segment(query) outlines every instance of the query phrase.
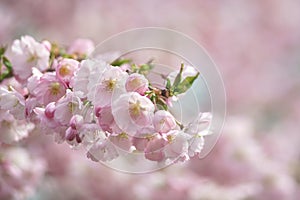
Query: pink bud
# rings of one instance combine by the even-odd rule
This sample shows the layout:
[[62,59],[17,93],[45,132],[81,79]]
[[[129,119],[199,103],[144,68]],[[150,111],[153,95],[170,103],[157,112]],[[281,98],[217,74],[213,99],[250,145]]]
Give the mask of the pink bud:
[[50,119],[52,119],[54,117],[54,113],[56,109],[55,102],[52,102],[48,104],[45,109],[45,116]]
[[148,89],[149,82],[148,81],[143,75],[135,73],[132,73],[128,78],[126,82],[126,90],[129,92],[136,92],[142,95],[144,95],[144,94]]
[[83,117],[80,115],[74,115],[70,120],[70,124],[71,128],[76,130],[77,129],[78,129],[83,125],[84,121]]
[[66,135],[65,136],[66,140],[70,141],[74,140],[77,134],[77,130],[73,129],[74,128],[70,127],[66,130]]
[[172,114],[171,115],[168,111],[162,110],[158,110],[154,115],[153,123],[154,125],[155,130],[160,133],[166,133],[170,131],[171,130],[176,128],[176,123],[175,119]]
[[42,43],[50,53],[51,49],[52,46],[50,42],[46,40],[43,40]]

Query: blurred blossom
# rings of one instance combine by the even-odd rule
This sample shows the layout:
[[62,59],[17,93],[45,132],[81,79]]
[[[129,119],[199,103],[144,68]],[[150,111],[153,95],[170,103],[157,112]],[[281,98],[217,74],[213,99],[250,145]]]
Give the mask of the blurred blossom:
[[32,157],[29,152],[25,149],[17,147],[9,147],[1,146],[0,161],[0,199],[25,199],[31,196],[35,192],[36,188],[39,184],[44,174],[46,165],[42,159]]

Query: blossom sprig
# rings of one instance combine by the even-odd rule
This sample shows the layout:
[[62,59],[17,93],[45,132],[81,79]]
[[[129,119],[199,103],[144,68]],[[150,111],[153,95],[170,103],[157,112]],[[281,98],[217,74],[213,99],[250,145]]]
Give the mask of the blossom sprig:
[[77,40],[67,48],[45,41],[39,42],[29,36],[23,36],[20,40],[15,40],[11,48],[11,53],[5,56],[5,48],[0,49],[1,66],[6,66],[3,71],[1,67],[0,107],[0,130],[1,134],[0,141],[6,143],[15,142],[25,137],[34,129],[42,133],[52,134],[57,142],[68,142],[72,147],[83,146],[88,149],[87,157],[95,161],[110,161],[120,156],[132,153],[142,153],[147,160],[159,162],[170,162],[185,161],[196,155],[199,155],[204,145],[204,137],[211,134],[210,125],[212,116],[209,112],[200,113],[196,119],[187,124],[182,124],[172,113],[172,102],[178,100],[191,88],[195,81],[199,77],[199,73],[192,66],[186,66],[182,63],[180,69],[164,77],[165,83],[164,87],[155,86],[154,82],[147,77],[155,66],[153,59],[143,64],[135,64],[132,59],[120,58],[115,60],[103,59],[89,59],[87,55],[93,51],[94,45],[90,40],[82,39]]

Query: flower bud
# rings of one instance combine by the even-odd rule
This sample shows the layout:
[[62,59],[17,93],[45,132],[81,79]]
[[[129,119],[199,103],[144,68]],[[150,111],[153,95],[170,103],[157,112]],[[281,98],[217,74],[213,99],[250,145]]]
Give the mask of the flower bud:
[[136,92],[142,95],[144,95],[144,94],[148,89],[149,82],[148,81],[144,76],[136,73],[132,73],[128,78],[125,86],[127,91],[130,92]]
[[70,126],[71,128],[76,130],[77,129],[81,127],[83,125],[84,121],[83,117],[80,115],[75,115],[71,118],[70,122]]
[[52,102],[48,104],[45,109],[45,116],[50,119],[52,119],[54,117],[54,113],[56,109],[55,102]]

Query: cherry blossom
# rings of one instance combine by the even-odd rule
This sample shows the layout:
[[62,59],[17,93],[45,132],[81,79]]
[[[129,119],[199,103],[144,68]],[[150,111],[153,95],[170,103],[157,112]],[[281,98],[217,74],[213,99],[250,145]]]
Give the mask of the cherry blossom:
[[172,114],[167,111],[163,110],[158,110],[154,115],[153,123],[156,131],[160,133],[166,133],[170,131],[171,130],[175,129],[177,125],[175,119]]
[[132,134],[143,127],[152,125],[152,122],[155,108],[152,102],[146,97],[139,94],[135,92],[131,92],[123,94],[116,100],[112,102],[112,113],[116,122],[117,125],[124,131]]
[[127,92],[136,92],[142,95],[148,90],[149,83],[147,79],[142,75],[140,74],[134,73],[130,75],[126,81],[126,88]]
[[89,98],[95,106],[101,106],[99,107],[109,106],[114,97],[112,96],[117,96],[122,93],[125,92],[125,82],[128,76],[128,74],[124,72],[120,69],[115,67],[110,67],[109,69],[105,70],[101,76],[100,75],[99,81],[96,85],[95,91],[89,93]]
[[16,77],[20,82],[24,83],[31,75],[31,69],[34,67],[38,68],[39,70],[43,71],[47,69],[49,65],[49,59],[50,53],[48,48],[43,44],[36,41],[31,36],[25,35],[27,36],[22,36],[21,39],[15,40],[12,46],[12,52],[13,54],[11,58],[14,69],[14,73]]
[[75,71],[77,70],[79,66],[79,62],[73,59],[68,59],[66,58],[62,60],[57,64],[56,70],[56,74],[58,78],[59,79],[63,81],[68,86],[73,79]]
[[58,79],[57,80],[56,74],[51,72],[47,72],[41,76],[35,88],[34,88],[30,91],[36,98],[39,103],[43,105],[46,105],[51,102],[55,102],[59,100],[61,97],[65,95],[66,89],[66,85]]

